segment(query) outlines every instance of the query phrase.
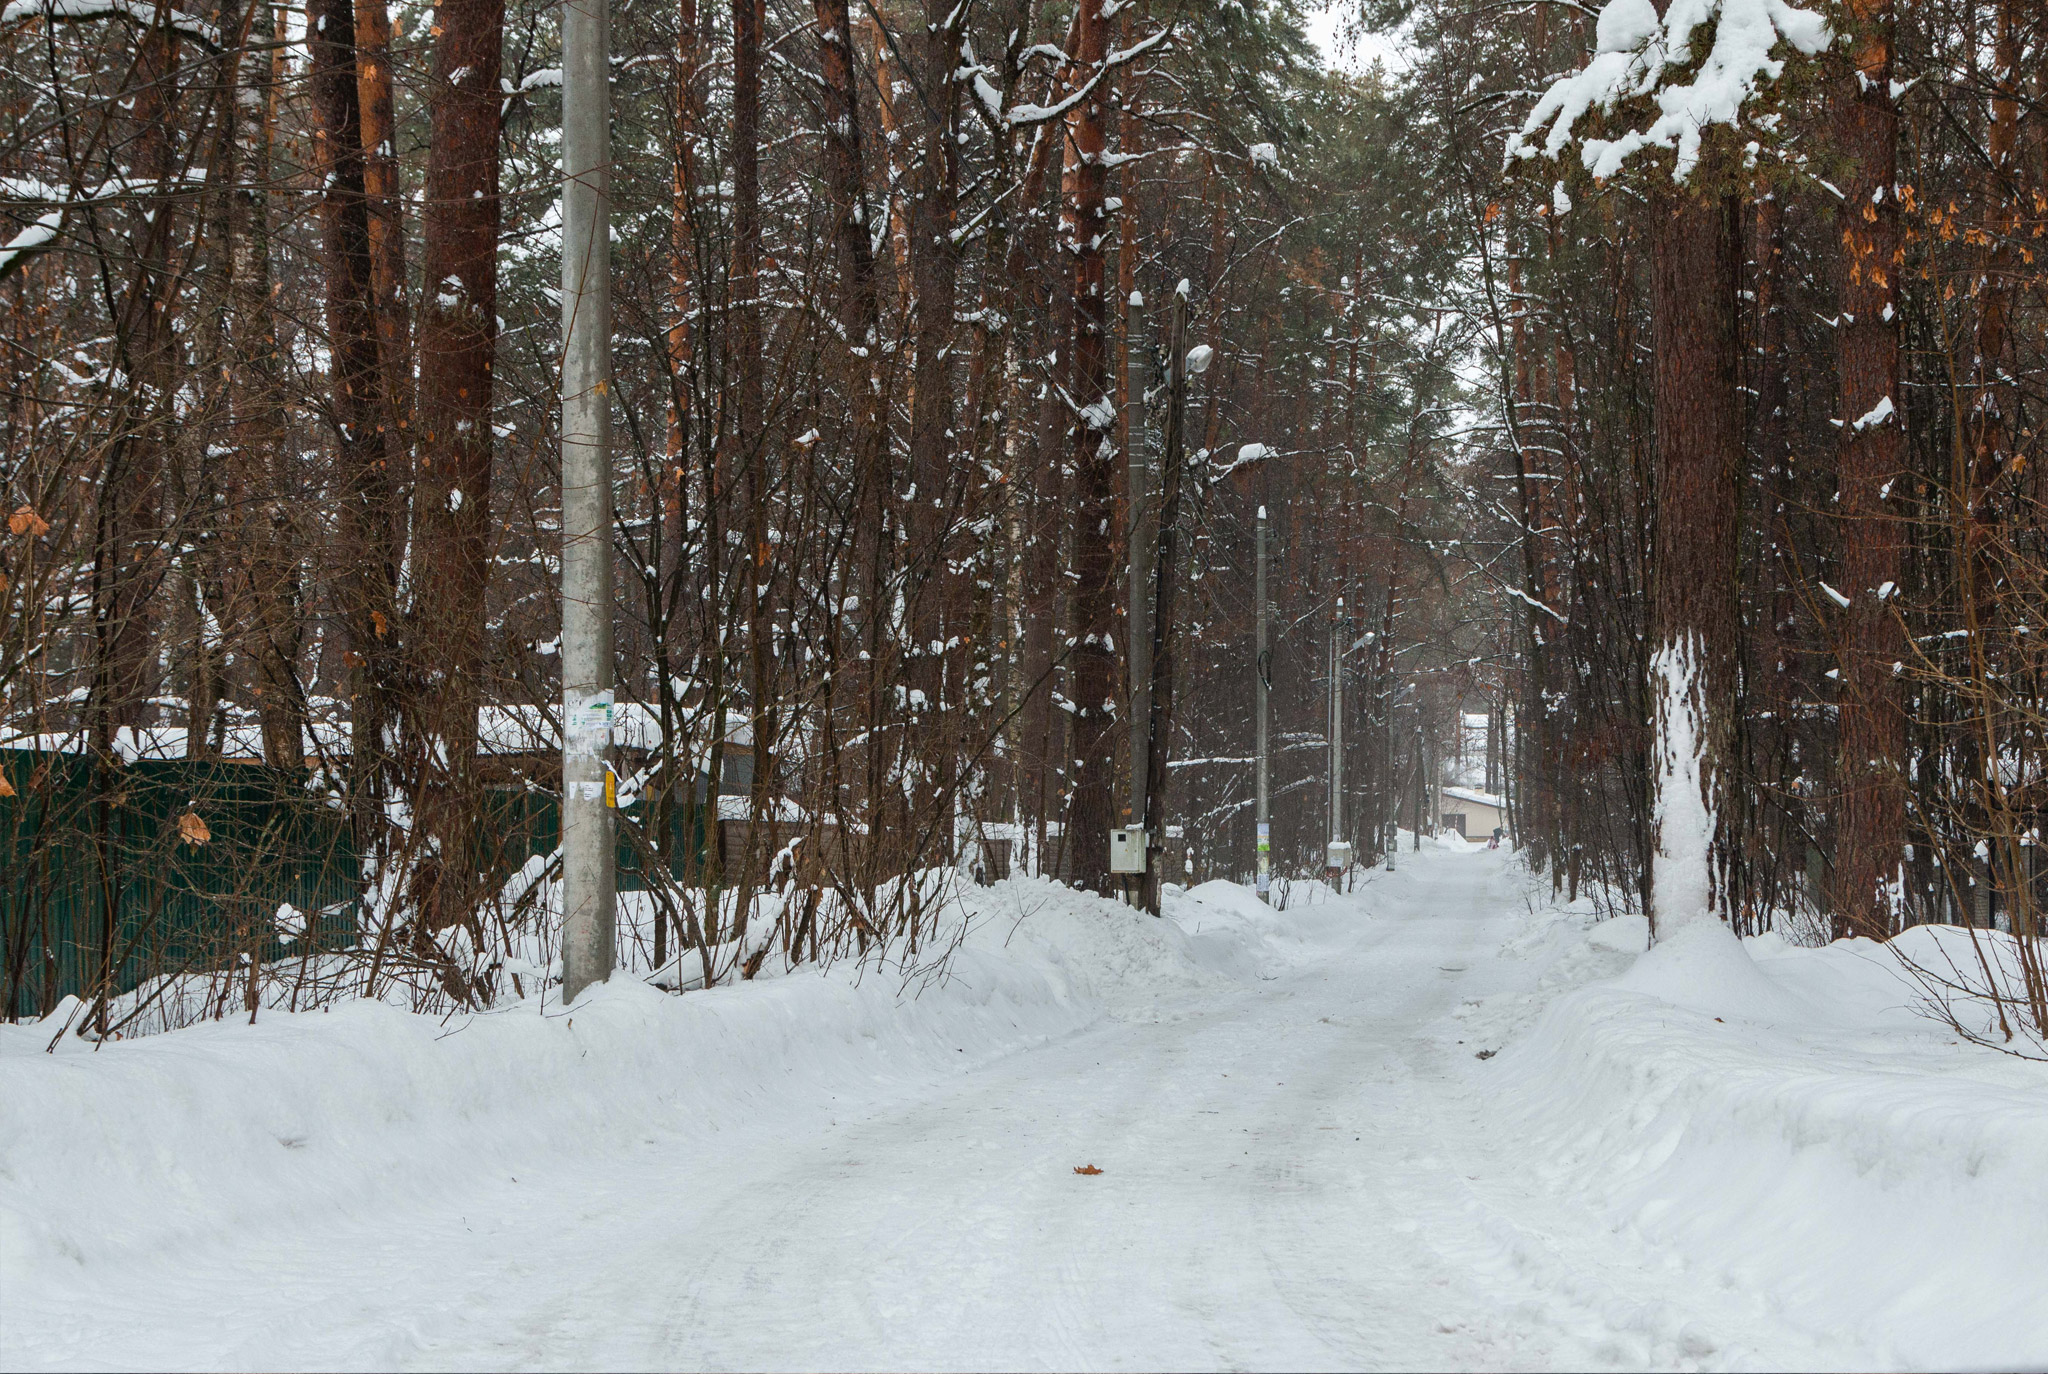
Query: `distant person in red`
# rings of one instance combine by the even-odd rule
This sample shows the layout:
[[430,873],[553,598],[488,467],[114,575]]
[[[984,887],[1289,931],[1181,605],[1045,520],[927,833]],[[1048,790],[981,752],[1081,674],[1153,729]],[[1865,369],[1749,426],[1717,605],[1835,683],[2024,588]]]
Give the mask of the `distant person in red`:
[[1496,826],[1493,831],[1488,847],[1490,849],[1499,849],[1503,836],[1503,827]]

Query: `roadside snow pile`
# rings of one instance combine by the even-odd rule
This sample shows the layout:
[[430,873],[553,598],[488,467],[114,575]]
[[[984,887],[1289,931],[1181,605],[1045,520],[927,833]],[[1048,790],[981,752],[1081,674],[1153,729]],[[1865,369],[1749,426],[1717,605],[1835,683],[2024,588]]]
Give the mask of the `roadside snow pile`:
[[[51,1055],[49,1025],[0,1026],[0,1280],[15,1315],[86,1292],[103,1266],[339,1216],[369,1219],[446,1195],[474,1177],[610,1150],[683,1146],[717,1132],[756,1132],[767,1142],[838,1114],[864,1112],[979,1062],[1076,1030],[1104,1016],[1151,1019],[1164,1001],[1190,991],[1232,989],[1263,966],[1251,922],[1222,940],[1045,881],[1018,880],[970,892],[955,917],[958,946],[943,974],[908,986],[902,972],[849,963],[677,997],[620,975],[567,1010],[531,999],[444,1021],[365,1001],[313,1013],[266,1012],[253,1027],[236,1018],[97,1048],[66,1036]],[[0,1322],[0,1367],[9,1360],[11,1318]]]
[[[1686,926],[1613,978],[1562,995],[1481,1074],[1521,1136],[1534,1180],[1700,1271],[1700,1283],[1768,1291],[1784,1319],[1822,1336],[1852,1337],[1903,1367],[2044,1367],[2048,1350],[2048,1066],[1967,1044],[1914,1009],[1918,994],[1892,951],[1866,940],[1801,950],[1769,936],[1742,942],[1717,922]],[[1563,921],[1556,967],[1565,978],[1615,960],[1645,932]],[[1966,933],[1920,930],[1901,938],[1917,950]],[[1499,1016],[1489,1007],[1468,1018],[1467,1026]]]

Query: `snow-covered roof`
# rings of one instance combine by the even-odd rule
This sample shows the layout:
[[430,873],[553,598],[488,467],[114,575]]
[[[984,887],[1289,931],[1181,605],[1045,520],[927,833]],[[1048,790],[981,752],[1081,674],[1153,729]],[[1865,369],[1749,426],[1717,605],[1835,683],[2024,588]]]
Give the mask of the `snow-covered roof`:
[[[479,744],[484,753],[515,753],[552,752],[561,748],[557,709],[530,705],[484,706],[479,713]],[[627,702],[612,707],[612,741],[620,748],[652,751],[661,745],[660,712],[644,704]],[[752,719],[741,712],[725,712],[725,739],[727,746],[752,747]],[[676,724],[679,731],[689,728],[691,712],[682,712]]]
[[[486,755],[556,752],[561,747],[559,730],[554,719],[560,712],[533,705],[481,707],[478,722],[480,752]],[[115,734],[115,753],[127,763],[142,760],[181,760],[189,756],[185,726],[153,726],[139,729],[123,728]],[[620,703],[613,710],[613,739],[620,748],[653,752],[660,744],[659,712],[641,703]],[[85,753],[90,737],[81,730],[63,733],[13,735],[0,738],[0,748],[57,753]],[[260,724],[251,720],[226,725],[218,757],[228,761],[258,762],[264,757]],[[346,725],[315,721],[304,730],[307,755],[348,753],[351,745]],[[725,713],[726,747],[752,748],[752,720],[742,712]],[[697,740],[698,767],[705,766],[706,741]]]
[[1443,795],[1447,798],[1493,808],[1499,810],[1505,810],[1506,803],[1503,797],[1478,790],[1459,786],[1445,786],[1441,789]]
[[[156,726],[137,729],[124,726],[116,731],[113,742],[114,752],[125,764],[146,760],[184,760],[188,755],[186,726]],[[10,735],[0,739],[0,749],[74,754],[87,752],[90,736],[81,730],[65,733]],[[261,727],[253,721],[225,726],[218,757],[229,762],[259,762],[263,757]],[[304,731],[304,743],[309,756],[321,750],[346,752],[348,744],[347,730],[318,723]]]

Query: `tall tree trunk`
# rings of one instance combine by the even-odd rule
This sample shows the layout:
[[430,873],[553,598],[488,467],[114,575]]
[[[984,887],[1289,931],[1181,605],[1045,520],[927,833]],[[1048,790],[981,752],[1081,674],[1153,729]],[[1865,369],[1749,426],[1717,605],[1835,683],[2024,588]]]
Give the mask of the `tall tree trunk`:
[[[693,278],[696,270],[695,195],[695,141],[700,115],[698,93],[697,0],[679,0],[677,49],[673,82],[673,111],[669,296],[670,321],[667,339],[671,394],[667,446],[671,469],[664,479],[676,485],[676,504],[680,509],[692,418],[695,339]],[[735,163],[744,155],[750,158],[749,183],[758,199],[758,153],[735,147]],[[753,67],[754,89],[749,98],[758,109],[758,58]]]
[[336,438],[343,547],[338,595],[350,642],[352,751],[351,794],[358,852],[377,863],[389,855],[380,803],[388,780],[391,665],[399,634],[395,593],[398,560],[396,482],[378,426],[386,416],[377,334],[351,5],[348,0],[310,0],[307,13],[315,150],[314,167],[323,190],[320,205],[331,379],[329,405]]
[[426,288],[420,322],[419,352],[434,363],[422,372],[418,421],[421,461],[415,478],[408,686],[408,767],[416,771],[417,824],[434,846],[415,872],[419,915],[431,930],[471,921],[478,895],[474,830],[480,787],[476,774],[478,717],[487,649],[485,593],[488,579],[493,448],[492,409],[496,327],[502,0],[453,0],[440,6],[429,102],[431,130],[422,231]]
[[2004,508],[2011,465],[2011,410],[2015,389],[2007,364],[2022,201],[2018,141],[2020,40],[2015,0],[1999,0],[1994,51],[1994,92],[1987,142],[1990,164],[1984,177],[1984,193],[1991,220],[1991,238],[1983,253],[1982,287],[1970,373],[1970,410],[1964,425],[1971,461],[1967,552],[1978,617],[1989,620],[1998,582]]
[[[734,0],[733,250],[730,287],[735,312],[730,333],[739,400],[728,433],[732,447],[717,481],[722,489],[734,467],[742,469],[748,508],[744,597],[748,619],[755,774],[751,784],[747,852],[738,857],[734,939],[744,944],[769,805],[771,780],[767,767],[773,724],[767,713],[769,691],[767,553],[765,534],[765,436],[761,422],[764,365],[760,271],[762,236],[759,177],[761,71],[765,18],[764,0]],[[722,684],[724,646],[715,638],[708,651],[720,658],[718,681]],[[723,718],[715,715],[713,728],[723,733]],[[722,548],[711,555],[723,566]],[[721,489],[710,497],[716,503],[725,495]]]
[[907,250],[916,311],[916,380],[911,399],[910,457],[914,495],[908,524],[916,582],[906,589],[913,615],[910,682],[925,697],[921,709],[912,698],[916,761],[933,796],[942,798],[939,841],[946,856],[951,858],[958,745],[965,703],[958,699],[964,685],[970,588],[955,538],[961,501],[975,478],[954,462],[955,362],[953,351],[960,257],[954,238],[959,194],[958,126],[961,7],[948,0],[927,0],[925,37],[920,55],[919,151],[907,229]]
[[1840,615],[1837,639],[1840,681],[1834,915],[1837,933],[1886,938],[1897,928],[1905,822],[1905,717],[1897,665],[1907,657],[1899,620],[1886,602],[1903,575],[1903,527],[1889,493],[1903,474],[1903,416],[1898,412],[1901,244],[1896,182],[1897,116],[1890,90],[1894,15],[1892,0],[1853,0],[1847,8],[1854,40],[1852,74],[1835,96],[1837,145],[1853,162],[1839,211],[1838,320],[1841,437],[1838,458],[1843,588],[1851,603]]
[[402,188],[395,148],[395,126],[391,46],[392,28],[386,0],[356,0],[355,26],[360,120],[369,226],[372,279],[388,415],[378,423],[386,428],[386,446],[394,466],[402,466],[408,453],[413,391]]
[[167,574],[162,486],[173,419],[171,400],[177,352],[171,317],[175,296],[170,255],[177,214],[175,148],[179,40],[167,26],[154,25],[139,40],[133,75],[131,177],[142,187],[145,212],[135,215],[128,245],[133,271],[115,320],[116,356],[129,384],[115,413],[97,500],[93,588],[95,671],[88,712],[93,745],[102,762],[112,762],[117,735],[142,726],[154,661],[150,605]]
[[1657,479],[1653,652],[1650,671],[1657,732],[1652,761],[1657,832],[1652,861],[1652,928],[1660,938],[1688,922],[1716,915],[1723,895],[1714,874],[1718,796],[1726,781],[1740,626],[1737,607],[1737,504],[1741,449],[1738,368],[1737,288],[1740,254],[1735,198],[1685,187],[1666,188],[1650,204]]
[[[1115,415],[1110,389],[1104,241],[1106,233],[1105,105],[1109,92],[1099,83],[1069,114],[1069,153],[1063,188],[1062,249],[1072,257],[1069,378],[1071,457],[1077,491],[1075,507],[1073,684],[1076,774],[1069,818],[1074,881],[1105,895],[1113,890],[1108,851],[1117,732],[1114,612],[1118,592],[1112,534],[1116,492]],[[1070,68],[1072,84],[1078,89],[1099,72],[1107,55],[1109,25],[1100,0],[1079,0]]]
[[228,395],[234,452],[228,467],[231,588],[226,595],[228,630],[250,662],[265,759],[272,767],[298,772],[305,766],[305,701],[297,670],[302,631],[298,561],[302,533],[291,496],[296,487],[285,445],[275,306],[272,291],[268,194],[283,50],[272,47],[274,10],[267,0],[253,0],[248,48],[236,66],[235,89],[258,97],[250,103],[234,102],[236,168],[230,205],[232,302],[230,350],[235,362]]
[[886,875],[895,855],[884,858],[885,828],[882,808],[901,793],[893,787],[891,773],[900,753],[900,735],[889,728],[888,698],[894,687],[885,658],[895,539],[892,533],[887,406],[883,393],[879,301],[864,182],[861,115],[846,0],[817,0],[826,183],[830,206],[832,238],[840,276],[836,315],[844,349],[842,379],[849,411],[853,503],[856,512],[855,565],[847,584],[857,589],[859,643],[841,662],[858,662],[857,681],[850,695],[860,715],[861,767],[859,810],[868,825],[866,872],[853,879],[865,891]]

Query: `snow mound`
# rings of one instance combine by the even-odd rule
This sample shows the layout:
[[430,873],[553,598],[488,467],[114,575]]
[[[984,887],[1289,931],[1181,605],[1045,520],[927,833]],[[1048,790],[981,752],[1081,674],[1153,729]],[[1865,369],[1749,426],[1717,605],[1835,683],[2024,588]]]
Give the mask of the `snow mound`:
[[1736,1016],[1755,1021],[1774,1022],[1795,1021],[1811,1015],[1810,1008],[1760,969],[1736,935],[1718,921],[1691,921],[1647,951],[1613,986],[1710,1016]]
[[[1892,951],[1864,940],[1805,950],[1767,939],[1744,944],[1718,924],[1694,923],[1641,956],[1622,974],[1558,996],[1524,1036],[1475,1073],[1504,1109],[1537,1183],[1686,1264],[1702,1285],[1769,1291],[1778,1315],[1822,1338],[1877,1349],[1898,1367],[2048,1367],[2041,1260],[2048,1243],[2048,1067],[1969,1045],[1914,1009],[1915,991]],[[1596,942],[1628,943],[1596,925],[1559,965],[1597,965]],[[1920,932],[1901,939],[1909,950],[1937,947],[1954,936]]]
[[1236,989],[1263,965],[1261,927],[1246,919],[1218,937],[1042,880],[1016,880],[966,893],[948,935],[957,943],[943,972],[928,978],[852,963],[676,997],[621,975],[564,1008],[532,998],[447,1022],[364,1001],[314,1013],[264,1013],[253,1027],[238,1017],[96,1049],[68,1037],[51,1054],[49,1025],[0,1026],[0,1274],[7,1290],[0,1368],[35,1363],[15,1342],[23,1328],[48,1327],[51,1311],[89,1299],[97,1275],[138,1256],[209,1251],[248,1234],[417,1209],[499,1169],[512,1174],[597,1151],[679,1147],[723,1131],[784,1138],[855,1102],[886,1101],[977,1064],[1111,1017],[1157,1019],[1187,993]]
[[[1184,924],[1190,902],[1169,891],[1165,919],[1042,879],[1011,879],[977,895],[966,950],[1000,951],[1051,978],[1062,1000],[1085,1003],[1122,1020],[1153,1020],[1168,1014],[1162,1009],[1194,992],[1222,989],[1258,976],[1262,935],[1254,926],[1235,920],[1226,936],[1191,934]],[[1199,912],[1192,923],[1201,927]]]

